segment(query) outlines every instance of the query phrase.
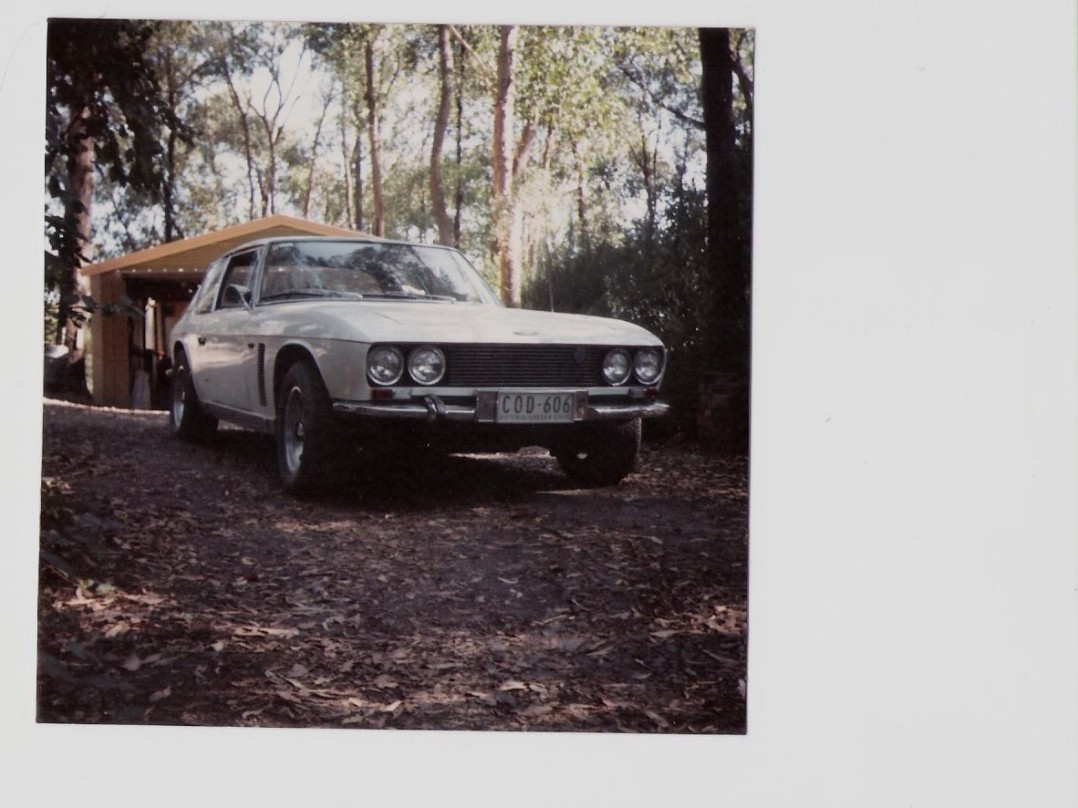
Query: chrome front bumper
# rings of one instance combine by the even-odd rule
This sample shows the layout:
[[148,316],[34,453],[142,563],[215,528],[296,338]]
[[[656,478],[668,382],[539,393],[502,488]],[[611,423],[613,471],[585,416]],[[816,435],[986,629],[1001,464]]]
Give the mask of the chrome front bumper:
[[[478,391],[475,404],[447,404],[437,394],[428,394],[417,400],[375,402],[371,401],[338,401],[333,403],[333,410],[340,414],[375,419],[442,421],[487,424],[496,424],[495,409],[496,391]],[[615,401],[590,402],[586,391],[578,391],[573,422],[631,420],[637,418],[652,418],[664,415],[669,409],[669,405],[659,401],[625,397]]]

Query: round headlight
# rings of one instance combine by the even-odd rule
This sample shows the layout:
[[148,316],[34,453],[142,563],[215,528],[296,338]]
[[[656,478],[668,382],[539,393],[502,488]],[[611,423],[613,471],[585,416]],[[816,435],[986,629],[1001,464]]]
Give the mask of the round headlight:
[[411,351],[408,362],[408,371],[412,378],[421,385],[433,385],[442,379],[446,368],[445,354],[438,348],[431,346],[423,346]]
[[392,346],[381,346],[370,349],[367,356],[367,374],[371,381],[380,385],[391,385],[396,383],[401,377],[404,365],[403,357],[400,351]]
[[618,348],[608,352],[604,358],[602,368],[604,378],[607,383],[613,385],[622,385],[628,380],[631,370],[631,360],[629,354],[626,350]]
[[655,383],[663,371],[663,361],[661,351],[651,348],[645,348],[636,352],[634,363],[634,372],[637,380],[646,385]]

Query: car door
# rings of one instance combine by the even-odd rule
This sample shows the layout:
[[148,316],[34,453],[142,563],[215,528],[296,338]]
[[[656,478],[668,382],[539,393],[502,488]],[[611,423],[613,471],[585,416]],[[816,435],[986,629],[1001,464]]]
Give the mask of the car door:
[[226,262],[223,258],[213,262],[207,270],[203,279],[190,304],[186,315],[182,320],[178,336],[181,342],[189,364],[190,371],[200,398],[204,401],[209,401],[206,386],[206,365],[204,359],[204,351],[208,335],[214,331],[216,301],[219,295],[221,278],[223,274]]
[[218,291],[213,312],[203,320],[203,327],[196,336],[202,361],[196,383],[204,401],[246,412],[251,408],[251,391],[257,369],[256,341],[250,334],[252,326],[252,310],[247,303],[228,294],[229,286],[251,289],[257,264],[258,250],[252,250],[229,257]]

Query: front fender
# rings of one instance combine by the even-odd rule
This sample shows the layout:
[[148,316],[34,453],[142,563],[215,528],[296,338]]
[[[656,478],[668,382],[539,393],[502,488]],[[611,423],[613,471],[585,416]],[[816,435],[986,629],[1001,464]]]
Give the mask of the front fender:
[[292,338],[278,342],[266,356],[266,378],[273,380],[274,389],[268,399],[272,402],[276,396],[276,388],[291,362],[306,358],[314,363],[332,400],[348,399],[357,400],[370,398],[365,371],[368,344],[342,340]]

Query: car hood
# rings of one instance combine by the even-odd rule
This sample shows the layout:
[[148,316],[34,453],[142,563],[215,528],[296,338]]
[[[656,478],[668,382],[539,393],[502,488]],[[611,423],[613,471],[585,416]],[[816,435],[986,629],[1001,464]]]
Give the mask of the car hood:
[[660,345],[662,341],[646,330],[633,324],[609,318],[508,308],[498,306],[416,301],[301,301],[269,305],[256,310],[265,318],[266,331],[284,336],[311,336],[369,342],[501,343],[628,345]]

